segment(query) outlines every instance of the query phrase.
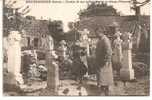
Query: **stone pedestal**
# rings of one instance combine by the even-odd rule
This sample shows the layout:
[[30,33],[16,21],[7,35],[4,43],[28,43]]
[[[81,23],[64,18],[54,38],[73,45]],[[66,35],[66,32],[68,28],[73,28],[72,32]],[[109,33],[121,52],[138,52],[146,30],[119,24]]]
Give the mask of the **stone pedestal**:
[[58,93],[59,79],[59,68],[57,64],[53,59],[54,58],[52,54],[50,53],[52,52],[48,52],[46,56],[46,65],[48,70],[47,73],[47,89],[54,93],[54,95],[57,95]]
[[124,69],[124,68],[120,70],[121,79],[124,80],[128,81],[129,80],[133,80],[134,78],[134,70],[132,69]]

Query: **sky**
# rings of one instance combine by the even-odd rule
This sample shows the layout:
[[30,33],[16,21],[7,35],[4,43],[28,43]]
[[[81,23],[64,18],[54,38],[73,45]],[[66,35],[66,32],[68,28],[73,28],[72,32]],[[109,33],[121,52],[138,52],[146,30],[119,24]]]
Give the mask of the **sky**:
[[[58,20],[62,20],[64,25],[64,31],[68,31],[68,25],[67,27],[68,22],[74,21],[78,20],[78,14],[77,14],[81,9],[85,9],[87,6],[87,4],[85,3],[29,3],[25,4],[25,0],[18,0],[18,3],[16,3],[15,7],[23,5],[29,5],[31,10],[30,11],[28,14],[29,15],[35,16],[37,19],[41,19],[41,18],[45,19]],[[108,5],[113,5],[113,7],[117,9],[117,11],[122,13],[124,15],[130,15],[134,14],[134,11],[130,10],[130,4],[128,3],[108,3]],[[141,14],[149,15],[150,13],[150,4],[148,4],[144,6],[141,9]],[[60,0],[54,0],[57,1],[62,1]],[[138,0],[141,1],[145,1],[143,0]],[[103,0],[106,1],[108,0]],[[10,0],[12,1],[14,0]],[[77,0],[73,0],[75,1]],[[116,0],[112,0],[114,1]]]

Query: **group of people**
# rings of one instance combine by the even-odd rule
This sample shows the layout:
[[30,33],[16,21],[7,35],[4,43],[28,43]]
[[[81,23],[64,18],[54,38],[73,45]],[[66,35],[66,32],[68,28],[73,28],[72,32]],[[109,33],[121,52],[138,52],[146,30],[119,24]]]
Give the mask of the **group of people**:
[[[97,81],[97,85],[100,89],[104,91],[105,95],[108,95],[113,92],[114,78],[114,71],[116,71],[116,75],[118,79],[123,78],[122,72],[121,71],[122,67],[127,70],[128,69],[126,69],[129,65],[127,64],[129,59],[130,62],[129,62],[131,65],[132,60],[131,53],[132,46],[131,33],[127,32],[126,32],[123,34],[118,30],[117,29],[115,35],[114,33],[114,38],[115,39],[111,40],[106,36],[107,33],[101,29],[99,29],[101,28],[97,29],[96,34],[98,38],[98,41],[96,47],[96,62],[97,64],[96,69]],[[125,66],[126,68],[124,68]],[[133,76],[132,78],[134,78]]]
[[[96,66],[93,66],[96,72],[97,84],[97,85],[99,89],[104,91],[105,95],[108,95],[112,90],[114,82],[113,71],[114,70],[116,70],[118,76],[120,76],[120,70],[123,64],[124,60],[123,61],[125,55],[123,54],[123,50],[132,49],[131,34],[127,33],[122,34],[124,35],[122,39],[119,37],[121,37],[121,33],[118,31],[117,31],[114,36],[116,38],[112,41],[107,37],[106,32],[100,28],[97,28],[96,32],[97,40],[95,52],[95,58]],[[90,56],[89,53],[89,46],[88,42],[91,41],[87,38],[88,32],[89,31],[82,31],[82,34],[84,37],[77,41],[75,43],[71,48],[72,52],[72,57],[71,59],[69,55],[68,57],[73,61],[71,62],[70,62],[73,69],[74,69],[72,74],[75,74],[79,79],[81,83],[84,75],[88,75],[88,68],[87,57]],[[66,61],[68,60],[67,55],[68,48],[65,40],[62,40],[57,50],[58,50],[58,60],[62,62]],[[13,51],[8,51],[9,59],[13,59],[15,49],[18,56],[15,58],[19,57],[18,60],[21,56],[18,54],[22,54],[19,52],[21,52],[20,47],[16,47],[19,45],[17,44],[16,44],[17,46],[12,45],[14,46],[9,48],[14,48]],[[48,43],[47,45],[49,45],[47,49],[50,51],[54,51],[53,39],[50,35],[47,39]],[[10,68],[7,68],[11,70],[12,71],[14,71],[13,67],[11,67],[12,64],[15,64],[20,67],[20,62],[19,64],[17,59],[16,62],[9,60],[8,63],[8,65],[10,65]],[[15,38],[11,43],[19,43],[20,42],[15,42],[21,38],[17,38],[15,34],[19,35],[17,33],[13,31],[12,33]],[[128,54],[131,58],[131,53],[125,53]],[[10,34],[9,38],[10,37],[12,36]],[[14,72],[17,73],[21,73],[19,72]],[[11,41],[12,38],[10,38]],[[82,43],[83,41],[84,43],[84,44]],[[16,68],[19,69],[21,68]]]
[[[95,58],[96,66],[93,66],[95,70],[96,73],[97,83],[98,88],[102,91],[104,91],[105,95],[109,95],[113,90],[114,80],[114,71],[115,71],[118,78],[120,78],[120,70],[122,66],[124,61],[123,60],[123,50],[127,49],[127,47],[131,42],[131,34],[127,32],[122,35],[122,33],[121,32],[117,30],[113,37],[115,38],[112,40],[109,39],[107,35],[106,31],[102,30],[101,28],[97,28],[96,32],[95,32],[98,39],[97,40],[95,52]],[[88,55],[87,50],[87,45],[82,46],[80,42],[82,41],[80,39],[79,41],[75,41],[77,42],[73,45],[73,62],[74,74],[79,77],[80,81],[81,82],[84,75],[88,75],[88,66],[87,59]],[[65,53],[67,49],[65,46],[63,50]],[[64,56],[67,54],[63,53]],[[82,42],[84,42],[83,39]],[[64,47],[62,46],[61,46],[62,48]],[[121,38],[122,36],[122,40]],[[126,44],[127,43],[129,44]]]

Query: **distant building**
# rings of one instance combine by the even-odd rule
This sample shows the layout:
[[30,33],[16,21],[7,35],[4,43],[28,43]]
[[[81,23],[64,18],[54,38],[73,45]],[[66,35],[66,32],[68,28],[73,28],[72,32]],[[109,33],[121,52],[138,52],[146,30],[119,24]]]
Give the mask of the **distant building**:
[[22,40],[22,44],[23,48],[31,48],[40,49],[41,47],[42,42],[43,38],[42,40],[43,36],[44,38],[49,34],[48,25],[48,21],[46,20],[38,20],[33,17],[33,16],[30,16],[26,17],[26,24],[23,30],[23,35],[24,33]]
[[35,17],[31,16],[27,16],[25,20],[25,24],[23,28],[23,35],[24,33],[22,40],[22,44],[23,48],[32,49],[30,48],[44,50],[46,46],[46,39],[47,41],[46,37],[49,35],[51,35],[54,40],[55,44],[56,42],[57,41],[62,39],[63,29],[63,25],[62,21],[58,20],[50,21],[52,20],[45,20],[35,19]]

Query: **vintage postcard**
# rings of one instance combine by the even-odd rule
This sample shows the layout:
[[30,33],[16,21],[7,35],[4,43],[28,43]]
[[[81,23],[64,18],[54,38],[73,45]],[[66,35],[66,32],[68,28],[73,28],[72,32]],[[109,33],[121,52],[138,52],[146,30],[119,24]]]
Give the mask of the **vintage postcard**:
[[3,0],[3,42],[2,46],[3,52],[3,96],[149,96],[150,94],[150,0]]

